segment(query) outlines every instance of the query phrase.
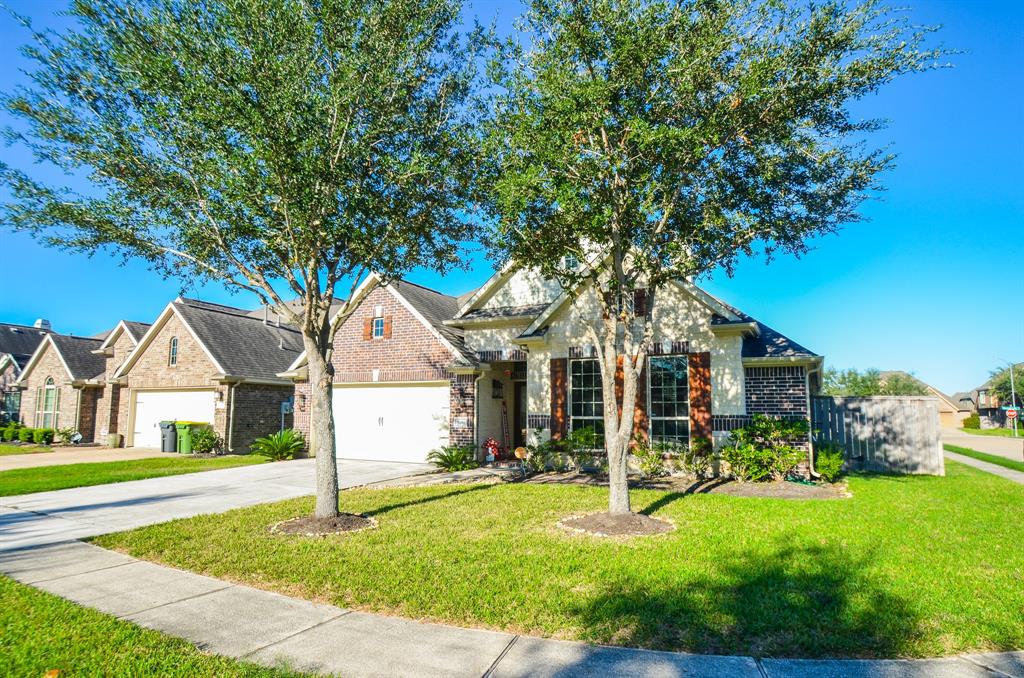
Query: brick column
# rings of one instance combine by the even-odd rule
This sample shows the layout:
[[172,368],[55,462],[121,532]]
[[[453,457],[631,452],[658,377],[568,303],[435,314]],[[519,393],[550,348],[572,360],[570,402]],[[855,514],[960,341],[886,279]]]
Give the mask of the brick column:
[[568,427],[567,397],[568,393],[568,358],[554,358],[550,360],[551,386],[551,439],[560,439],[567,433]]

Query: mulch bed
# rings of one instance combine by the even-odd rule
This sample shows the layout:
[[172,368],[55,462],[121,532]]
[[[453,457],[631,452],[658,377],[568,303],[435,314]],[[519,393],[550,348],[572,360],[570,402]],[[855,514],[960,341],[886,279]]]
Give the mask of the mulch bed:
[[[740,497],[804,500],[811,499],[839,499],[852,497],[845,482],[830,484],[820,483],[808,484],[785,481],[757,483],[741,482],[726,478],[696,479],[691,477],[669,476],[664,478],[646,479],[631,478],[629,482],[630,489],[650,489],[687,494],[721,494]],[[545,473],[532,476],[523,482],[542,484],[572,484],[608,487],[607,475],[564,473]]]
[[341,533],[356,532],[377,527],[376,520],[368,516],[346,513],[342,513],[338,516],[330,518],[319,518],[312,516],[304,516],[284,521],[273,525],[270,529],[272,533],[308,536],[321,536]]
[[622,514],[612,514],[604,512],[580,516],[575,516],[564,519],[557,524],[561,527],[572,531],[596,536],[615,537],[646,536],[666,533],[675,529],[674,525],[667,521],[636,513]]

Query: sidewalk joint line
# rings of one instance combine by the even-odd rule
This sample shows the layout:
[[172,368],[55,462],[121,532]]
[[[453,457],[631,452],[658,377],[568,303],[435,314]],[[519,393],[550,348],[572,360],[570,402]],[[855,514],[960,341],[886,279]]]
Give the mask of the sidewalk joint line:
[[969,663],[973,664],[994,674],[1008,678],[1014,678],[1012,675],[995,668],[987,665],[965,655],[958,655],[959,658]]
[[265,644],[254,649],[238,657],[243,659],[247,658],[258,652],[262,651],[268,648],[291,639],[297,636],[312,630],[330,622],[334,621],[352,613],[352,610],[340,610],[339,614],[331,617],[305,628],[296,631],[281,638]]
[[196,599],[208,595],[222,591],[235,586],[235,584],[228,583],[227,585],[207,591],[182,598],[132,612],[126,615],[116,615],[118,618],[127,620],[130,617],[179,603]]
[[753,660],[758,671],[762,678],[769,678],[767,671],[763,665],[761,657],[753,657]]
[[518,634],[513,636],[509,642],[499,654],[485,672],[483,673],[482,678],[490,678],[493,674],[497,667],[520,637]]
[[140,561],[132,558],[129,562],[119,563],[118,564],[105,566],[89,570],[33,581],[32,584],[50,582],[59,580],[93,573],[130,565]]

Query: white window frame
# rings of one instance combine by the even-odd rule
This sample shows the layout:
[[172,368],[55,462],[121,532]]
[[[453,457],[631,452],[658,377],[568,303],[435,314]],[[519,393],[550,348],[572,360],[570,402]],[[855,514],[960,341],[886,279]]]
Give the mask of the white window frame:
[[172,336],[169,341],[168,358],[168,367],[176,367],[177,363],[179,342],[177,336]]
[[[577,429],[574,423],[576,419],[584,420],[588,422],[595,421],[599,422],[602,429],[604,424],[603,411],[603,401],[604,393],[599,361],[595,358],[574,358],[569,360],[567,380],[567,387],[568,429],[570,432]],[[601,400],[598,404],[600,409],[596,415],[592,416],[582,415],[578,417],[573,415],[573,364],[587,362],[594,362],[598,369],[596,374],[597,380],[597,387],[601,392]],[[596,425],[594,428],[600,437],[604,434],[598,431]],[[585,428],[586,424],[580,427]]]
[[[35,417],[35,428],[57,429],[59,411],[59,399],[60,393],[55,381],[52,377],[47,377],[44,383],[44,386],[37,389],[37,397]],[[48,390],[53,392],[53,399],[51,409],[46,410],[46,399]],[[44,417],[51,416],[51,420],[48,425]]]
[[[692,443],[692,433],[689,414],[691,404],[689,378],[689,362],[687,354],[670,354],[666,355],[649,356],[646,372],[646,386],[647,390],[646,407],[648,423],[648,435],[652,445],[662,442],[682,444],[672,440],[655,440],[654,429],[654,423],[656,419],[660,421],[685,421],[687,430],[686,447]],[[687,381],[687,390],[686,407],[687,415],[668,417],[663,416],[655,417],[653,413],[652,383],[653,369],[652,362],[663,359],[683,359]]]
[[371,337],[374,339],[383,339],[385,331],[385,320],[383,316],[377,316],[372,319],[371,328]]

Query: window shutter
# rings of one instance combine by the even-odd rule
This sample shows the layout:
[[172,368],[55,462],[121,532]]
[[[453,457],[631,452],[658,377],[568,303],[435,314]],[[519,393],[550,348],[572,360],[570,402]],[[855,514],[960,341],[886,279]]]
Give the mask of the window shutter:
[[704,439],[712,443],[712,405],[710,367],[710,352],[693,353],[688,356],[689,370],[690,428],[691,440]]
[[647,293],[646,289],[638,289],[634,291],[634,311],[635,317],[642,318],[648,316],[647,299]]
[[636,400],[633,419],[634,423],[634,436],[638,441],[649,442],[649,433],[650,427],[647,410],[648,378],[648,371],[646,363],[642,368],[638,376]]
[[[62,388],[58,387],[55,390],[54,408],[52,416],[52,420],[50,428],[56,429],[58,426],[58,420],[60,409],[60,397]],[[75,427],[77,428],[77,422],[74,422]]]
[[42,387],[37,387],[36,396],[34,427],[41,427],[41,419],[44,406],[43,401],[44,391]]
[[368,341],[372,340],[372,329],[373,317],[368,317],[364,319],[363,334],[363,340]]
[[392,320],[393,316],[389,315],[384,317],[383,339],[390,339],[392,335]]
[[556,439],[562,439],[567,431],[567,405],[568,387],[567,380],[568,358],[553,358],[550,362],[551,408],[551,438]]

